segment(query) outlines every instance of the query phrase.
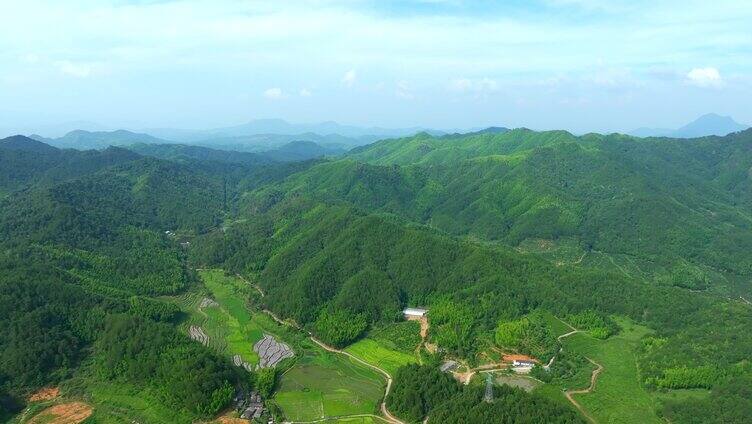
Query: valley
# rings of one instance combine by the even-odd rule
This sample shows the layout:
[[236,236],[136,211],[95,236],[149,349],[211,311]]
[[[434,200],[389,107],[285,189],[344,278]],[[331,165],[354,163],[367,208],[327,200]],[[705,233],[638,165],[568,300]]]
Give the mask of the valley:
[[[239,161],[232,155],[149,158],[123,149],[85,152],[57,151],[26,141],[33,152],[0,149],[3,160],[25,171],[26,177],[1,180],[8,195],[0,204],[0,230],[3,236],[3,300],[15,313],[0,316],[10,329],[0,376],[10,399],[19,399],[13,422],[29,422],[47,408],[81,402],[95,422],[189,422],[240,419],[234,398],[261,394],[260,418],[283,422],[455,422],[457,411],[467,411],[467,417],[495,416],[508,408],[565,422],[657,422],[683,415],[693,402],[710,403],[720,395],[743,400],[742,383],[749,376],[747,327],[752,319],[745,283],[748,251],[739,248],[750,240],[746,190],[736,171],[752,161],[743,148],[752,141],[747,133],[676,143],[674,153],[691,170],[715,176],[702,182],[666,159],[666,140],[510,130],[436,137],[423,134],[361,147],[339,159],[286,163]],[[57,399],[25,403],[25,390],[55,386],[61,391]],[[34,351],[51,357],[44,369],[18,365],[23,373],[7,372]],[[51,351],[43,339],[24,339],[18,329],[27,326],[65,346]],[[585,159],[605,167],[621,162],[619,177],[582,168]],[[416,304],[429,310],[422,321],[405,321],[402,310]],[[533,361],[519,377],[507,357]],[[734,162],[711,166],[707,154],[719,161],[733,153]],[[458,363],[452,373],[439,370],[449,360]],[[724,153],[709,149],[722,139]],[[647,200],[654,208],[634,208]]]

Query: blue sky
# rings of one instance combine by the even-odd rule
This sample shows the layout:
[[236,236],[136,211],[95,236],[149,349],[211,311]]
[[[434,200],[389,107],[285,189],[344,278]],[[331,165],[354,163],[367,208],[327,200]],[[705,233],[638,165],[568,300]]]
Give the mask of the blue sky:
[[708,111],[732,116],[738,121],[752,125],[752,1],[634,1],[556,0],[494,2],[453,0],[309,1],[0,1],[4,24],[0,26],[0,128],[26,128],[74,120],[94,121],[108,127],[148,128],[164,126],[194,128],[231,125],[257,118],[281,118],[296,122],[336,121],[347,124],[404,127],[464,128],[497,125],[543,129],[561,128],[576,131],[623,131],[643,126],[676,127]]

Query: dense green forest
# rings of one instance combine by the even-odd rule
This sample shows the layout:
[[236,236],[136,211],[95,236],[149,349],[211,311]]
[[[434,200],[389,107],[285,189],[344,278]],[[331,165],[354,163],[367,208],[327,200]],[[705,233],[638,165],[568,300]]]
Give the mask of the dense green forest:
[[[681,140],[511,130],[434,137],[424,134],[405,139],[387,140],[357,149],[342,159],[286,162],[152,145],[148,158],[122,148],[83,152],[56,149],[26,138],[14,138],[0,143],[0,407],[16,411],[33,390],[85,375],[145,387],[162,403],[198,419],[210,416],[229,403],[235,388],[255,385],[256,378],[179,333],[180,310],[164,296],[179,296],[197,287],[195,268],[217,267],[255,282],[265,294],[260,305],[296,322],[331,345],[343,348],[367,334],[391,338],[409,354],[420,341],[405,334],[382,335],[380,330],[399,320],[404,306],[425,306],[431,311],[428,341],[441,347],[441,354],[478,364],[491,349],[530,354],[544,361],[559,352],[560,343],[544,313],[551,313],[600,340],[620,334],[612,315],[627,317],[654,330],[641,340],[637,350],[640,384],[655,393],[678,389],[709,389],[705,410],[688,401],[674,400],[661,405],[661,414],[674,422],[699,422],[727,399],[738,399],[725,422],[744,421],[752,415],[744,385],[752,375],[752,308],[739,297],[749,298],[752,188],[748,171],[752,164],[752,130],[721,137]],[[395,413],[413,422],[428,415],[439,422],[513,421],[523,415],[531,422],[580,422],[582,418],[539,396],[497,386],[497,403],[484,403],[479,387],[458,387],[451,378],[431,367],[401,369],[388,403]],[[588,364],[582,356],[565,350],[541,380],[564,380]],[[429,390],[411,382],[424,380]]]
[[717,137],[687,140],[640,139],[619,135],[587,135],[579,138],[562,131],[540,133],[521,129],[500,134],[488,133],[434,137],[424,134],[408,139],[387,140],[356,149],[346,160],[325,163],[289,179],[283,186],[271,186],[254,197],[251,207],[264,207],[282,194],[312,196],[324,200],[343,200],[365,210],[394,213],[457,235],[465,235],[515,246],[527,240],[574,241],[578,250],[585,254],[583,264],[604,267],[603,261],[595,261],[602,254],[629,259],[628,273],[665,284],[705,290],[709,280],[748,294],[749,288],[735,285],[736,277],[751,273],[751,230],[748,168],[752,165],[752,156],[747,148],[752,131]]

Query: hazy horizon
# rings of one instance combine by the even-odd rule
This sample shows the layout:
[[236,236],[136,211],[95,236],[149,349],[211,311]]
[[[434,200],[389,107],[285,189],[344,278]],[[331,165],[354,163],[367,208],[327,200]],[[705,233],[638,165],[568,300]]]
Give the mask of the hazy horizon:
[[752,125],[752,109],[747,106],[752,95],[752,34],[747,27],[752,18],[752,3],[740,1],[713,2],[549,0],[496,4],[450,0],[393,2],[357,1],[241,2],[172,1],[54,2],[43,1],[4,2],[5,21],[0,33],[0,131],[49,127],[72,121],[90,121],[109,129],[183,128],[198,129],[237,125],[255,119],[278,118],[297,123],[333,121],[346,125],[398,128],[472,129],[493,126],[563,129],[575,132],[625,132],[641,127],[677,128],[708,112],[731,116],[738,122]]

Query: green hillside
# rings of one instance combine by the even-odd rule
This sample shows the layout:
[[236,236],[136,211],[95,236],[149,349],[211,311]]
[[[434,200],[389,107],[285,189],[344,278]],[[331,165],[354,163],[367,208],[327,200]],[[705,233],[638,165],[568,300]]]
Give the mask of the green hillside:
[[707,289],[711,282],[748,293],[750,288],[735,286],[736,277],[752,273],[749,189],[750,180],[746,171],[752,163],[752,132],[690,140],[640,139],[619,135],[575,137],[563,131],[540,133],[524,130],[515,130],[500,134],[434,137],[423,134],[407,139],[387,140],[355,150],[344,160],[321,164],[288,180],[284,185],[258,193],[250,204],[252,208],[266,207],[283,193],[296,196],[304,194],[328,201],[345,201],[365,210],[398,214],[410,220],[425,223],[449,233],[517,246],[531,240],[546,240],[555,245],[572,239],[588,264],[602,255],[629,258],[635,265],[634,273],[664,283],[696,289]]

